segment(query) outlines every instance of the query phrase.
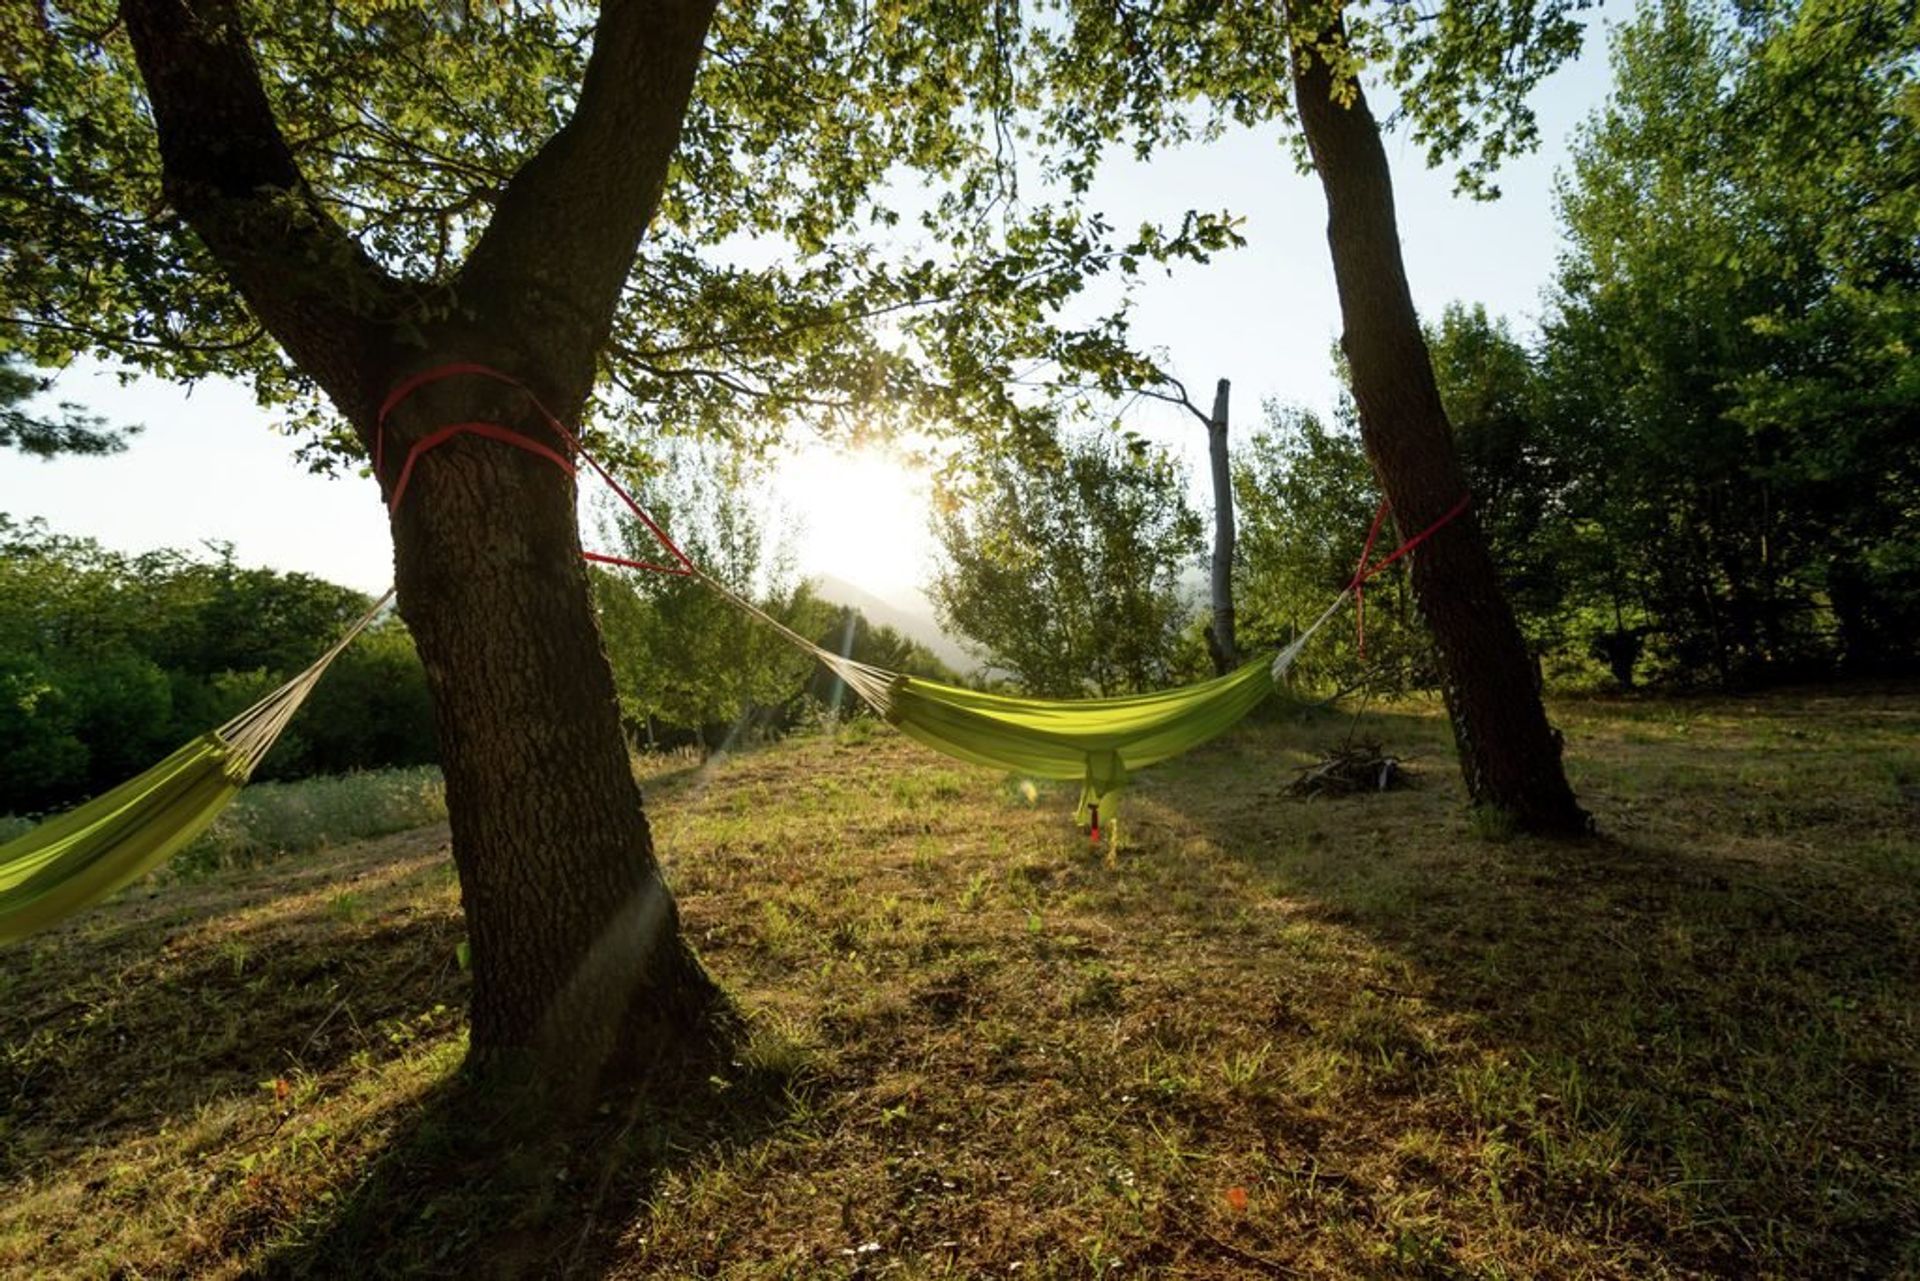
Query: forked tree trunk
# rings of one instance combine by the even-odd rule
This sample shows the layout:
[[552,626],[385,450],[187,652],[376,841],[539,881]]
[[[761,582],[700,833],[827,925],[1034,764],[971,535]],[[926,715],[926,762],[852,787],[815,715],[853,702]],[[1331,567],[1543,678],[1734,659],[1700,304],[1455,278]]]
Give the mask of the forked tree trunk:
[[[485,1073],[529,1077],[576,1095],[606,1077],[651,1067],[719,1028],[725,1003],[681,940],[676,903],[663,881],[621,730],[612,671],[600,641],[578,538],[574,483],[551,463],[497,442],[459,439],[423,456],[393,522],[399,599],[432,689],[472,963],[471,1063]],[[449,422],[496,421],[556,445],[524,395],[492,381],[465,379],[422,390],[395,418],[408,437]]]
[[[494,440],[459,438],[424,457],[393,521],[398,595],[433,693],[472,959],[471,1065],[490,1075],[502,1069],[573,1097],[608,1075],[642,1074],[732,1027],[726,1005],[680,938],[675,902],[663,884],[619,725],[612,674],[601,647],[579,552],[573,482],[553,464]],[[661,197],[715,0],[603,0],[576,106],[568,119],[492,198],[495,213],[453,282],[408,280],[385,269],[341,226],[302,175],[265,92],[238,0],[122,0],[120,7],[151,101],[168,195],[277,342],[372,445],[375,410],[399,376],[444,362],[488,361],[527,381],[564,420],[578,417],[642,235]],[[422,388],[389,423],[383,485],[391,487],[409,442],[452,422],[502,423],[561,450],[523,392],[471,375]],[[421,317],[459,299],[459,310],[421,345]]]
[[1217,674],[1224,675],[1239,664],[1232,582],[1236,535],[1234,506],[1228,444],[1230,381],[1224,378],[1218,380],[1212,412],[1208,422],[1210,469],[1214,503],[1214,537],[1210,569],[1211,608],[1210,649]]
[[[1328,236],[1344,323],[1343,341],[1364,444],[1404,539],[1439,521],[1467,491],[1408,286],[1397,228],[1389,166],[1378,128],[1357,82],[1338,86],[1351,99],[1344,105],[1335,99],[1335,80],[1324,58],[1310,47],[1295,46],[1292,84],[1299,118],[1329,206]],[[1433,635],[1463,773],[1471,802],[1504,810],[1524,830],[1555,834],[1581,834],[1590,824],[1565,779],[1559,736],[1547,722],[1532,663],[1472,510],[1442,528],[1409,559],[1416,602]],[[1336,21],[1331,44],[1345,41]]]

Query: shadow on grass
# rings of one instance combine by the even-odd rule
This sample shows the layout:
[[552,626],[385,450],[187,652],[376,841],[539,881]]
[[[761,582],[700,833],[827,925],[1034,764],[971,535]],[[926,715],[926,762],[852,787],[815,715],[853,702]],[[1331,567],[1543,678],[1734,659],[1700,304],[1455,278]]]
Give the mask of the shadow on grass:
[[531,1125],[525,1113],[468,1084],[456,1069],[468,982],[455,957],[463,928],[438,843],[424,838],[370,843],[281,868],[254,870],[111,905],[94,919],[15,954],[0,975],[0,1187],[51,1201],[19,1225],[60,1221],[64,1196],[112,1206],[122,1220],[101,1245],[136,1252],[128,1271],[193,1272],[243,1263],[249,1273],[296,1276],[417,1275],[543,1276],[590,1273],[662,1173],[777,1125],[796,1085],[770,1032],[677,1066],[670,1075],[569,1122]]
[[748,1144],[778,1125],[789,1111],[793,1078],[733,1061],[688,1064],[617,1103],[606,1103],[580,1122],[533,1122],[513,1105],[456,1076],[433,1089],[348,1195],[329,1212],[289,1229],[256,1267],[269,1277],[462,1276],[493,1278],[594,1276],[604,1271],[615,1248],[663,1176]]
[[[1802,826],[1769,843],[1709,830],[1739,793],[1736,762],[1707,758],[1699,796],[1649,795],[1648,806],[1699,807],[1657,838],[1493,842],[1472,836],[1445,756],[1430,761],[1420,792],[1302,805],[1271,794],[1261,803],[1220,801],[1205,788],[1158,790],[1175,834],[1203,834],[1224,858],[1190,861],[1145,847],[1140,855],[1198,906],[1232,900],[1249,874],[1311,921],[1364,934],[1404,977],[1355,998],[1363,1072],[1439,1107],[1476,1144],[1498,1143],[1512,1163],[1496,1191],[1520,1214],[1571,1225],[1593,1240],[1626,1235],[1669,1266],[1715,1274],[1903,1275],[1920,1269],[1920,988],[1920,896],[1903,862],[1856,852],[1877,849],[1875,802],[1836,805],[1817,783]],[[1435,730],[1371,717],[1363,735],[1427,747]],[[1674,839],[1693,822],[1698,839]]]
[[11,1121],[0,1144],[0,1182],[63,1167],[83,1154],[149,1133],[180,1130],[221,1099],[257,1097],[264,1077],[322,1077],[347,1067],[357,1055],[389,1052],[402,1024],[409,1039],[453,1028],[467,986],[454,955],[461,928],[457,917],[420,906],[446,878],[431,860],[410,859],[388,866],[397,846],[375,842],[382,854],[311,860],[295,872],[255,873],[216,885],[172,885],[151,901],[125,900],[71,930],[33,941],[9,957],[0,978],[0,1095]]

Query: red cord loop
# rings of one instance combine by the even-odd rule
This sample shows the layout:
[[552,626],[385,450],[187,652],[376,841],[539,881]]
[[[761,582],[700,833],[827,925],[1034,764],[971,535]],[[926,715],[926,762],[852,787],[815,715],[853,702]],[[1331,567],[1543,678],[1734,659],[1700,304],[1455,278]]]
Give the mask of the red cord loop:
[[1368,565],[1378,535],[1391,509],[1390,500],[1383,500],[1369,529],[1355,573],[1348,586],[1354,592],[1356,612],[1356,639],[1359,658],[1365,659],[1365,632],[1364,583],[1381,573],[1466,511],[1471,504],[1472,496],[1468,492],[1446,513],[1418,534],[1404,542],[1391,553],[1376,563]]
[[[624,486],[587,452],[577,436],[558,420],[520,380],[489,366],[475,363],[452,363],[431,368],[400,382],[391,390],[380,408],[374,440],[373,463],[376,477],[383,477],[383,448],[387,419],[402,402],[425,386],[455,376],[481,376],[512,386],[526,395],[547,425],[575,455],[584,460],[675,559],[672,565],[583,552],[585,559],[679,576],[696,576],[697,570],[690,558],[674,543]],[[503,425],[489,422],[469,422],[440,428],[415,442],[403,463],[388,504],[390,512],[397,511],[420,457],[459,435],[477,435],[521,448],[556,464],[571,477],[577,474],[575,465],[553,449]]]

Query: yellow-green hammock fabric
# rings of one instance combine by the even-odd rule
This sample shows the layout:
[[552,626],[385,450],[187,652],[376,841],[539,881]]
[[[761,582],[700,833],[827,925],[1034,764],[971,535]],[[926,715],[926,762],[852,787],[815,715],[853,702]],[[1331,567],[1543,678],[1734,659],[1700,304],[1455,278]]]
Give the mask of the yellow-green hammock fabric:
[[1135,696],[1088,700],[1037,699],[970,690],[894,673],[844,658],[804,638],[697,569],[693,574],[728,601],[770,626],[842,678],[862,699],[907,735],[944,754],[968,762],[1031,777],[1081,782],[1078,820],[1098,833],[1102,815],[1112,816],[1114,795],[1125,786],[1130,772],[1181,753],[1224,733],[1272,693],[1312,636],[1331,619],[1352,593],[1344,591],[1279,654],[1261,657],[1228,674],[1200,684]]
[[0,849],[0,943],[13,941],[47,926],[103,898],[161,864],[198,836],[233,798],[245,781],[232,748],[212,732],[191,742],[148,771],[102,795],[44,823]]
[[142,774],[0,846],[0,945],[27,936],[99,901],[164,863],[206,829],[238,792],[332,660],[375,617],[388,598],[384,596],[314,664],[215,731],[200,736]]
[[1264,656],[1224,676],[1197,685],[1137,696],[1079,701],[1040,700],[973,691],[911,677],[902,678],[890,689],[886,717],[907,735],[951,757],[1029,777],[1081,782],[1079,821],[1098,830],[1101,814],[1112,817],[1114,795],[1126,784],[1130,772],[1179,754],[1219,735],[1240,720],[1275,688],[1272,657]]

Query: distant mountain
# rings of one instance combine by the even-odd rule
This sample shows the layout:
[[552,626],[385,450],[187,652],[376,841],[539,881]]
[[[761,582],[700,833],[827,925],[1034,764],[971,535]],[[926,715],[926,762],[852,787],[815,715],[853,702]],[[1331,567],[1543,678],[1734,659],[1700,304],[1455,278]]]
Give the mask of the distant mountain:
[[968,654],[959,643],[941,630],[930,602],[924,593],[911,589],[901,593],[899,601],[889,600],[831,575],[814,575],[812,579],[816,592],[825,600],[858,609],[871,623],[890,627],[926,647],[958,673],[968,673],[979,666],[978,660]]

